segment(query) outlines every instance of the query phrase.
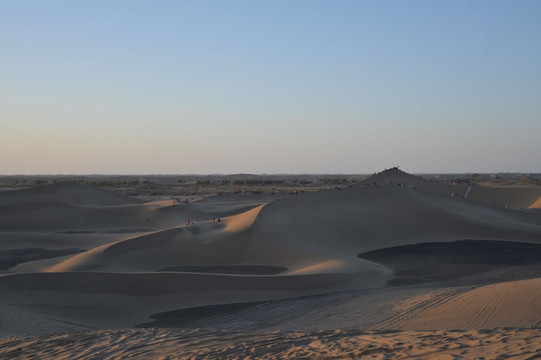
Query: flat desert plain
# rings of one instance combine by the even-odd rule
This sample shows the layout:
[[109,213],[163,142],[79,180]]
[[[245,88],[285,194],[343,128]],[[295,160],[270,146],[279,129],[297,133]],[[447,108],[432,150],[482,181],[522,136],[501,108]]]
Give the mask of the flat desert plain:
[[78,184],[56,184],[0,192],[0,359],[81,359],[288,358],[325,359],[357,358],[484,359],[541,359],[541,187],[490,187],[464,182],[458,184],[424,179],[393,168],[355,183],[296,195],[224,194],[187,202],[170,199],[149,202],[106,189]]

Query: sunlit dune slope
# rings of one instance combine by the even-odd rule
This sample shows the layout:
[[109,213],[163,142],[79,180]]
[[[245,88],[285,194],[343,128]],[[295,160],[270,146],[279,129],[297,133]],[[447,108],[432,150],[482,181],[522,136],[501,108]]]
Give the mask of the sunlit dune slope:
[[427,329],[477,329],[501,327],[539,327],[541,323],[541,278],[527,280],[507,282],[479,287],[470,290],[452,291],[445,290],[431,292],[408,299],[397,304],[394,309],[397,313],[408,314],[396,320],[398,321],[392,325],[393,328],[414,329],[418,330]]

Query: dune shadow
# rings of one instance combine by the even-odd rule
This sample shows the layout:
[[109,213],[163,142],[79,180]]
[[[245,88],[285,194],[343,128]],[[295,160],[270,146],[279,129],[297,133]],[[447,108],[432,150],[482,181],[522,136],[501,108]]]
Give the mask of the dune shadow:
[[287,271],[289,269],[281,266],[261,265],[228,265],[206,266],[195,266],[188,265],[184,266],[180,266],[165,268],[157,271],[174,272],[184,272],[207,273],[249,275],[276,275]]
[[220,316],[230,315],[264,303],[262,300],[258,302],[252,302],[214,305],[210,305],[191,308],[168,311],[151,315],[151,318],[155,321],[136,325],[135,328],[155,328],[182,327],[198,321]]
[[0,250],[0,270],[6,270],[19,264],[31,261],[40,260],[74,254],[85,251],[77,248],[57,249],[33,248],[17,248],[19,249]]
[[502,268],[535,264],[541,262],[541,245],[537,244],[506,241],[482,240],[461,240],[453,242],[425,243],[386,248],[359,254],[358,257],[390,267],[394,272],[394,278],[389,281],[389,285],[403,285],[452,280],[497,270]]

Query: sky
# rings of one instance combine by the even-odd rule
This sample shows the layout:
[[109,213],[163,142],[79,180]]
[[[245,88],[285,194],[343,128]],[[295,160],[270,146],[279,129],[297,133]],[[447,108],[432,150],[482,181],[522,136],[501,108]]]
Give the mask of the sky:
[[97,174],[370,173],[398,165],[409,173],[492,172],[541,172],[541,1],[477,0],[460,1],[278,0],[109,1],[0,0],[0,174]]

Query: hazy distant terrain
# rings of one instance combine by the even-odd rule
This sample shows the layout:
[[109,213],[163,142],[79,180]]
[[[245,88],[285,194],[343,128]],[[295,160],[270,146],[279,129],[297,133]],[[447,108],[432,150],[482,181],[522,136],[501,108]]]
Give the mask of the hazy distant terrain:
[[[120,191],[128,195],[176,195],[183,196],[188,195],[211,194],[221,192],[231,192],[235,193],[248,192],[273,192],[286,193],[297,190],[312,191],[340,185],[347,185],[359,182],[374,174],[265,174],[261,175],[249,174],[232,174],[230,175],[4,175],[0,175],[0,190],[7,188],[16,188],[58,183],[80,183]],[[470,182],[490,186],[541,186],[541,173],[491,173],[481,174],[464,173],[462,174],[417,174],[417,176],[446,183],[459,183]]]

